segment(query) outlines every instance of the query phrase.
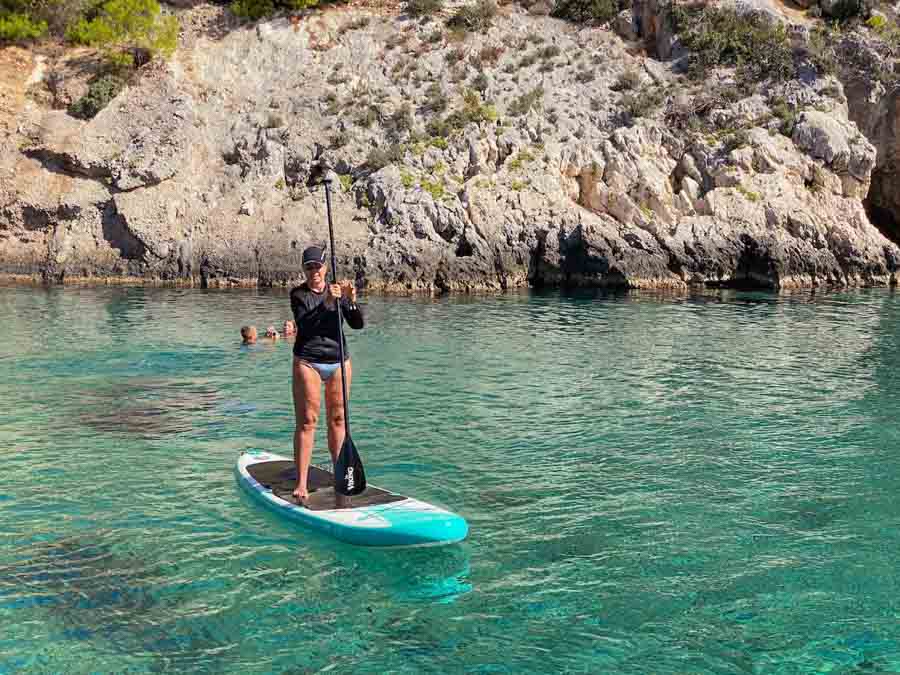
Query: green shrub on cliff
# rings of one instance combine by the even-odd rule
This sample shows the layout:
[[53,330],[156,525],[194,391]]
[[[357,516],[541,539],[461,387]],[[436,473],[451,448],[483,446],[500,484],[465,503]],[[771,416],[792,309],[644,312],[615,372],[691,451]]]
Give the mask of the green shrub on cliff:
[[610,88],[614,91],[629,91],[639,88],[641,84],[641,75],[636,69],[632,67],[621,73],[615,83]]
[[460,30],[478,32],[485,31],[490,27],[497,13],[497,6],[494,0],[478,0],[475,4],[463,6],[452,16],[448,22],[448,26]]
[[629,117],[631,119],[650,116],[661,106],[665,99],[665,92],[661,88],[655,87],[649,87],[633,92],[628,92],[621,97],[620,103]]
[[478,123],[485,122],[495,122],[497,119],[497,111],[493,104],[483,102],[481,95],[476,90],[468,89],[463,91],[462,99],[463,97],[462,118],[465,124],[472,122]]
[[810,33],[809,40],[805,51],[810,62],[821,74],[830,75],[837,74],[840,63],[838,49],[841,39],[841,33],[838,25],[834,24],[830,26],[824,25],[815,27]]
[[396,143],[383,147],[372,148],[367,157],[364,164],[367,169],[371,171],[376,171],[389,165],[401,163],[404,158],[406,150],[405,146]]
[[430,18],[439,14],[443,7],[443,0],[408,0],[406,7],[409,15],[415,18]]
[[860,0],[837,0],[829,15],[836,21],[841,22],[846,22],[863,14],[865,11],[863,4]]
[[471,89],[463,89],[462,94],[462,106],[454,110],[443,118],[437,117],[430,119],[426,125],[426,131],[433,139],[428,143],[436,147],[446,148],[446,142],[438,139],[445,139],[454,133],[463,129],[470,123],[496,122],[498,114],[494,104],[484,102],[479,92]]
[[445,187],[443,181],[439,179],[434,181],[424,178],[419,182],[422,189],[429,193],[434,200],[439,200],[445,195]]
[[551,13],[555,17],[565,19],[578,23],[605,23],[613,20],[622,8],[618,0],[558,0]]
[[66,8],[69,4],[75,4],[76,0],[0,0],[0,44],[7,42],[19,42],[41,38],[48,33],[52,33],[57,21],[56,17],[68,15]]
[[239,17],[255,21],[275,13],[275,3],[271,0],[237,0],[230,5],[231,12]]
[[735,150],[752,145],[749,133],[746,129],[736,129],[727,135],[724,140],[723,146],[726,153],[729,153]]
[[888,22],[884,15],[877,14],[872,16],[866,21],[866,25],[870,28],[877,31],[884,29],[888,24]]
[[104,0],[0,0],[0,17],[7,19],[12,15],[19,15],[27,19],[30,24],[38,26],[46,23],[46,33],[55,36],[63,36],[68,28],[81,18],[92,18],[102,4]]
[[89,85],[88,93],[70,105],[68,111],[70,115],[83,119],[90,119],[97,115],[122,89],[126,80],[114,74],[108,73],[95,78]]
[[446,94],[438,82],[433,82],[427,89],[425,93],[426,99],[424,107],[428,111],[438,113],[444,112],[448,106],[449,102]]
[[120,65],[133,65],[158,55],[168,56],[177,47],[178,23],[176,17],[164,15],[157,0],[0,0],[0,42],[18,41],[38,38],[48,34],[57,37],[65,37],[69,42],[101,49]]
[[483,94],[486,92],[490,84],[490,81],[484,71],[480,71],[475,77],[472,82],[472,87],[477,91]]
[[385,123],[385,130],[390,138],[397,140],[401,139],[405,135],[413,130],[415,122],[412,106],[408,103],[404,103],[388,117]]
[[512,102],[508,109],[508,113],[513,116],[521,116],[526,114],[533,108],[537,107],[542,104],[544,93],[543,86],[539,85],[531,90],[523,93]]
[[685,8],[675,5],[673,12],[676,29],[689,52],[689,73],[698,79],[706,76],[711,69],[720,66],[737,67],[743,77],[756,81],[770,78],[777,81],[788,79],[793,76],[795,70],[790,42],[784,27],[771,25],[766,20],[755,15],[739,13],[730,8]]
[[797,120],[798,114],[798,109],[788,103],[781,97],[777,97],[770,102],[771,111],[775,118],[780,120],[779,130],[784,136],[791,137],[793,133]]
[[138,66],[156,56],[169,57],[176,48],[179,25],[176,17],[162,14],[158,0],[110,0],[102,6],[99,14],[90,20],[82,18],[69,28],[66,35],[69,42],[95,47],[102,50],[113,63],[122,66]]
[[232,13],[239,17],[255,21],[271,15],[279,11],[299,11],[315,7],[320,4],[320,0],[234,0],[230,6]]
[[41,37],[48,32],[48,26],[45,21],[35,20],[24,14],[14,13],[5,14],[0,11],[0,42],[17,42],[36,39]]

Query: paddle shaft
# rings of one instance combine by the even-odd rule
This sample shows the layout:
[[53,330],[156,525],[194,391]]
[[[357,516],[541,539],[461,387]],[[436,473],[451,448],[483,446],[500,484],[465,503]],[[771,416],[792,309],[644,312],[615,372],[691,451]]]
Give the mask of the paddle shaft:
[[[342,324],[341,298],[337,298],[336,302],[338,317],[339,342],[338,341],[344,410],[345,435],[350,438],[350,414],[346,379],[344,367],[345,362],[344,349],[344,338]],[[328,221],[331,256],[332,283],[337,284],[335,249],[331,209],[331,178],[326,175],[324,180],[325,188],[327,217]]]

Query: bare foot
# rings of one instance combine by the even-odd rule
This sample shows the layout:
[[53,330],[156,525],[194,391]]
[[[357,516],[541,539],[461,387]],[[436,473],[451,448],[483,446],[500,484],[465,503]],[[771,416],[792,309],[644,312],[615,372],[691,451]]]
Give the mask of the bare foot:
[[307,489],[299,486],[297,486],[294,490],[292,494],[296,500],[298,504],[302,506],[306,506],[309,496]]

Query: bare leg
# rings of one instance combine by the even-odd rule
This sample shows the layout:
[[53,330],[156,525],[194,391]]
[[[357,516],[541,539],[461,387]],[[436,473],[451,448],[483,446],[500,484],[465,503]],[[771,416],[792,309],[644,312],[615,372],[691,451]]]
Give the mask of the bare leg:
[[[332,464],[336,463],[339,453],[345,437],[345,419],[340,368],[325,384],[325,397],[328,433],[328,444],[332,459]],[[345,363],[348,399],[350,395],[350,387],[352,376],[352,368],[349,358]]]
[[[340,368],[325,384],[325,394],[329,449],[332,459],[332,467],[336,464],[346,434],[345,417]],[[352,370],[350,359],[345,362],[345,373],[347,384],[347,394],[349,399]],[[350,506],[350,498],[336,493],[335,498],[337,508]]]
[[292,371],[292,390],[295,410],[294,461],[297,468],[298,479],[293,495],[302,504],[308,497],[307,481],[320,405],[320,395],[321,379],[315,370],[294,357]]

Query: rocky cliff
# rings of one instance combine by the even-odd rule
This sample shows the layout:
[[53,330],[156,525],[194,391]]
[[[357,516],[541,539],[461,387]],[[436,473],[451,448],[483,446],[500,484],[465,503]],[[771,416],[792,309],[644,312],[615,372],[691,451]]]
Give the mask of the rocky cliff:
[[182,12],[182,46],[169,62],[154,62],[89,122],[73,118],[65,110],[92,70],[88,52],[40,54],[11,47],[0,52],[0,273],[55,282],[81,279],[216,284],[285,284],[297,279],[303,246],[328,239],[320,176],[329,168],[342,175],[334,212],[341,270],[367,288],[391,290],[474,290],[550,284],[644,287],[751,284],[772,287],[894,283],[900,250],[870,222],[869,213],[900,213],[900,197],[892,181],[897,160],[895,97],[870,77],[843,78],[800,68],[801,78],[746,88],[732,69],[712,69],[700,83],[684,74],[683,52],[663,10],[648,3],[620,16],[615,31],[579,27],[507,4],[489,30],[460,39],[434,22],[414,21],[396,12],[344,7],[244,26],[229,25],[220,8],[200,5]]

